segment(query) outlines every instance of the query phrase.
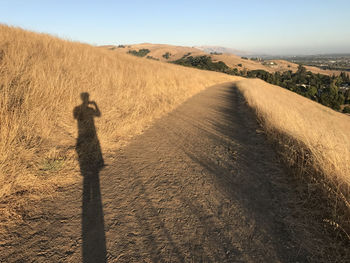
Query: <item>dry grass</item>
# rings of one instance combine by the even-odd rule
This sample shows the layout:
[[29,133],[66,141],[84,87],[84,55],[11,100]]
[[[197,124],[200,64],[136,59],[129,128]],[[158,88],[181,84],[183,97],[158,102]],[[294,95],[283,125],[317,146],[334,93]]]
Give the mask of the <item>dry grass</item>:
[[[196,48],[190,47],[169,45],[163,44],[155,44],[145,43],[143,44],[138,44],[127,46],[124,48],[118,48],[114,49],[115,52],[124,53],[130,50],[148,49],[151,51],[147,55],[151,56],[160,60],[161,61],[173,61],[182,58],[186,54],[191,53],[191,56],[201,56],[206,55],[211,57],[213,61],[222,61],[230,67],[234,68],[238,68],[240,70],[246,69],[249,70],[264,70],[271,73],[289,71],[296,72],[299,65],[285,60],[272,60],[277,64],[272,66],[264,65],[258,61],[243,59],[239,56],[232,54],[223,54],[217,55],[205,53],[205,52]],[[333,75],[339,75],[342,71],[330,70],[325,70],[315,67],[310,66],[306,66],[306,69],[316,74]],[[162,56],[167,52],[171,53],[170,59],[166,59]],[[101,48],[109,49],[114,46],[101,46]],[[238,66],[240,64],[243,66]]]
[[334,203],[332,207],[334,218],[326,220],[333,220],[335,218],[341,222],[333,222],[331,223],[345,228],[349,227],[350,193],[350,117],[337,112],[280,87],[272,85],[260,80],[255,79],[253,80],[245,80],[237,82],[237,86],[241,90],[249,105],[254,109],[267,132],[284,150],[283,155],[291,167],[296,168],[301,176],[309,176],[309,187],[322,187],[330,196],[334,197]]
[[[134,50],[147,49],[151,51],[146,55],[148,55],[158,59],[161,61],[173,61],[181,58],[185,55],[189,53],[193,56],[200,56],[207,55],[206,53],[196,48],[190,47],[161,44],[155,44],[143,43],[145,44],[140,44],[130,45],[130,47],[123,48],[119,48],[115,49],[115,51],[122,52],[124,53],[130,50]],[[171,56],[167,59],[162,56],[167,52],[171,52]]]
[[[196,48],[191,47],[179,46],[160,44],[137,44],[135,45],[131,45],[125,48],[119,48],[115,49],[116,52],[125,53],[130,50],[148,49],[151,51],[147,55],[151,56],[160,60],[161,61],[174,61],[181,58],[185,55],[191,52],[191,56],[209,56],[215,61],[222,61],[230,67],[237,68],[241,70],[245,68],[249,70],[263,69],[269,72],[275,72],[272,68],[263,65],[259,62],[250,60],[243,59],[237,55],[231,54],[225,54],[217,55],[209,54],[203,51]],[[171,53],[170,59],[166,59],[162,56],[167,52]],[[238,64],[242,64],[242,67],[239,67]],[[110,48],[110,46],[106,46],[105,48]]]
[[[271,60],[273,61],[277,64],[276,65],[272,67],[273,71],[278,71],[282,72],[290,70],[294,72],[296,72],[298,68],[299,65],[295,63],[290,62],[285,60]],[[305,66],[305,68],[315,74],[332,75],[334,75],[333,74],[337,76],[340,75],[341,71],[335,70],[325,70],[317,67],[311,66]]]
[[15,216],[22,217],[29,209],[24,209],[30,199],[38,199],[47,194],[52,193],[55,187],[77,181],[78,173],[74,148],[77,131],[76,123],[72,115],[73,108],[81,103],[79,93],[89,91],[91,100],[96,101],[102,113],[102,117],[96,120],[99,138],[104,152],[122,145],[131,137],[142,132],[153,120],[168,112],[194,94],[213,84],[234,80],[232,76],[211,72],[207,72],[134,57],[83,44],[66,41],[43,34],[38,34],[0,24],[0,170],[0,206],[1,222],[6,222]]

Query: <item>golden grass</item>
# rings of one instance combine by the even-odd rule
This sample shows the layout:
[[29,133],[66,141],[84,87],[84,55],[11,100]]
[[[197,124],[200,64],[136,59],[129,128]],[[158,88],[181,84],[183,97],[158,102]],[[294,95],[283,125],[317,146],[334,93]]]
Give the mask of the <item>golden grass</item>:
[[[161,61],[173,61],[182,58],[186,54],[191,53],[191,56],[201,56],[206,55],[211,57],[213,61],[221,61],[230,67],[234,68],[238,68],[240,70],[246,69],[249,70],[264,70],[271,73],[278,72],[283,72],[291,70],[292,72],[296,72],[298,68],[298,64],[293,63],[285,60],[271,60],[277,64],[272,66],[264,65],[259,61],[243,59],[239,56],[232,54],[223,54],[217,55],[205,53],[205,52],[196,48],[190,47],[169,45],[163,44],[156,44],[144,43],[142,44],[138,44],[126,46],[125,48],[118,48],[114,49],[115,52],[124,53],[130,50],[148,49],[151,51],[147,55],[151,56],[160,60]],[[307,70],[308,70],[316,74],[333,75],[339,75],[342,71],[330,70],[325,70],[315,67],[309,66],[305,66]],[[162,56],[167,52],[171,53],[170,59],[166,59]],[[109,49],[114,46],[101,46],[101,48]],[[238,66],[240,64],[243,66]]]
[[[189,53],[193,56],[200,56],[207,55],[206,53],[196,48],[191,47],[179,46],[170,45],[164,44],[154,44],[144,43],[142,44],[138,44],[132,45],[129,47],[116,49],[117,51],[122,52],[126,52],[129,50],[135,50],[146,49],[150,50],[150,53],[146,54],[148,55],[158,59],[161,61],[173,61],[181,58],[185,55]],[[167,52],[171,52],[171,56],[167,59],[162,56]]]
[[16,28],[0,25],[0,175],[0,213],[9,218],[18,215],[30,198],[39,198],[46,193],[51,193],[56,186],[76,181],[78,172],[74,148],[77,129],[72,113],[74,107],[80,104],[80,92],[89,92],[91,100],[96,101],[102,113],[102,117],[95,120],[102,148],[105,152],[121,145],[131,137],[142,132],[152,121],[168,112],[191,96],[209,86],[222,82],[233,80],[232,76],[182,67],[135,57],[83,44],[66,41],[48,35],[35,33]]
[[[350,117],[332,110],[326,107],[287,90],[267,83],[261,80],[254,79],[252,80],[245,80],[237,82],[238,89],[242,92],[248,103],[256,112],[259,119],[269,135],[287,150],[284,152],[286,159],[290,165],[295,167],[299,170],[300,174],[305,176],[307,174],[313,178],[315,184],[322,184],[327,191],[335,195],[337,200],[342,202],[345,207],[345,214],[349,212],[350,192]],[[349,218],[345,216],[346,223],[349,224]],[[334,203],[334,209],[337,209],[338,205]],[[344,213],[343,210],[335,213]]]
[[[285,60],[271,60],[274,61],[276,64],[277,65],[272,67],[273,71],[278,71],[282,72],[290,70],[294,72],[296,72],[298,68],[299,65],[295,63],[290,62]],[[332,75],[334,75],[333,74],[337,76],[340,75],[341,71],[335,70],[325,70],[317,67],[311,66],[305,66],[305,68],[315,74]]]
[[[119,48],[115,49],[116,52],[125,53],[130,50],[148,49],[151,51],[147,55],[151,56],[160,60],[161,61],[174,61],[182,58],[185,54],[191,53],[191,56],[209,56],[215,61],[222,61],[230,67],[237,68],[241,70],[245,68],[249,70],[263,69],[269,72],[275,72],[272,68],[263,65],[259,62],[251,60],[247,60],[233,54],[225,54],[217,55],[209,54],[203,51],[196,48],[190,47],[169,45],[163,44],[152,44],[147,43],[143,44],[139,44],[131,45],[125,48]],[[162,56],[167,52],[171,53],[170,59],[166,59]],[[239,67],[238,64],[242,64],[242,67]],[[105,48],[110,48],[110,46],[106,46]]]

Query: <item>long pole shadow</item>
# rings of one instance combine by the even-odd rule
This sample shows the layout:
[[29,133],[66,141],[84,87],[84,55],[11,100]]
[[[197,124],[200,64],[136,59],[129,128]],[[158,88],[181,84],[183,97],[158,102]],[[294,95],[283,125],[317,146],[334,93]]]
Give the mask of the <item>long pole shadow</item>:
[[78,155],[81,173],[83,177],[82,216],[82,238],[83,244],[82,251],[83,263],[102,262],[106,262],[106,241],[104,227],[104,219],[100,187],[99,174],[104,165],[104,162],[94,122],[94,117],[100,117],[101,113],[97,105],[94,101],[89,101],[89,94],[85,92],[81,94],[82,104],[74,108],[73,115],[77,121],[78,127],[78,137],[76,146],[76,150]]

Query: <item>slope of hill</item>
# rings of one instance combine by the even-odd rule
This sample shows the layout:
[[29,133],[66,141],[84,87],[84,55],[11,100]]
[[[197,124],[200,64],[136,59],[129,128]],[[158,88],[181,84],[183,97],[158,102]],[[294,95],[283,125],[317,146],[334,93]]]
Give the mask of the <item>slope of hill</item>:
[[[194,94],[213,84],[233,80],[232,76],[211,72],[206,72],[139,58],[94,47],[88,45],[61,40],[48,35],[32,33],[21,29],[0,25],[0,32],[0,165],[0,195],[1,201],[0,212],[5,218],[26,217],[28,201],[39,197],[44,193],[50,193],[53,188],[73,182],[80,178],[78,172],[72,172],[77,166],[75,148],[77,129],[77,124],[73,117],[73,108],[81,103],[81,92],[90,93],[90,101],[95,101],[102,115],[101,118],[96,118],[96,125],[102,150],[114,149],[136,134],[140,133],[156,118],[168,112]],[[1,222],[7,221],[2,217]]]
[[349,222],[350,204],[350,132],[350,117],[335,111],[329,108],[280,87],[272,85],[257,79],[239,81],[237,84],[250,106],[254,109],[266,132],[278,146],[284,160],[310,187],[309,197],[321,190],[321,200],[315,200],[314,205],[324,208],[324,197],[328,196],[329,215],[322,214],[324,221],[344,233],[350,242],[350,226]]
[[[283,60],[269,60],[262,62],[249,59],[245,59],[237,55],[230,53],[214,54],[210,54],[210,49],[206,49],[199,47],[189,47],[159,44],[143,43],[145,44],[128,45],[123,48],[117,48],[113,46],[102,46],[102,48],[112,49],[115,51],[122,53],[126,53],[131,50],[148,49],[150,52],[146,55],[159,60],[168,62],[177,60],[186,55],[197,56],[210,56],[213,61],[223,61],[227,66],[241,70],[245,69],[248,70],[264,70],[271,73],[279,71],[280,72],[291,70],[294,72],[297,70],[298,64],[297,64]],[[340,71],[325,70],[315,67],[307,66],[306,68],[310,71],[317,74],[318,73],[326,75],[333,75],[331,74],[339,75]],[[165,53],[169,53],[169,58],[164,57]]]
[[[181,58],[185,55],[187,55],[190,53],[191,56],[199,56],[206,55],[206,53],[200,50],[193,47],[176,46],[163,44],[156,44],[144,43],[142,44],[128,45],[123,48],[119,48],[113,49],[118,52],[125,53],[131,50],[135,50],[146,49],[150,50],[150,51],[147,55],[160,60],[161,61],[173,61]],[[162,56],[169,52],[169,58],[164,58],[166,57]],[[108,46],[106,47],[110,48],[112,47]]]
[[[263,69],[270,72],[274,71],[269,67],[265,66],[258,62],[250,60],[243,59],[237,55],[229,54],[222,54],[218,55],[210,54],[197,48],[193,47],[175,46],[171,45],[157,44],[139,44],[135,45],[129,45],[124,48],[120,48],[112,49],[118,52],[125,53],[131,50],[147,49],[151,51],[147,55],[160,60],[168,62],[177,60],[181,58],[186,55],[195,56],[209,56],[215,61],[222,61],[230,67],[235,67],[242,70],[244,68],[249,69],[247,70]],[[164,55],[169,52],[169,58],[165,58]],[[111,46],[104,46],[107,48],[111,49]]]
[[254,55],[254,53],[240,50],[218,46],[198,46],[194,47],[196,48],[203,51],[207,53],[221,53],[232,54],[238,56],[249,56]]
[[[298,64],[284,60],[270,60],[276,64],[271,67],[276,71],[280,71],[281,72],[289,70],[291,70],[294,72],[296,72],[298,67]],[[321,69],[317,67],[309,66],[305,66],[306,69],[311,72],[316,74],[331,75],[338,75],[342,72],[341,71],[333,70],[327,70]]]
[[98,175],[99,183],[89,199],[88,183],[73,185],[64,189],[63,193],[52,201],[44,202],[45,210],[30,221],[31,229],[21,226],[16,229],[20,235],[0,236],[0,262],[25,262],[29,260],[36,262],[104,262],[107,256],[109,262],[218,262],[222,263],[241,262],[309,262],[316,258],[318,262],[345,262],[350,252],[347,246],[337,246],[334,236],[325,234],[317,209],[305,209],[306,201],[299,191],[308,187],[301,183],[297,184],[288,174],[281,163],[276,161],[276,154],[258,125],[254,113],[250,110],[233,82],[213,86],[194,96],[165,116],[154,122],[152,126],[126,146],[113,153],[113,159],[108,159],[108,165]]

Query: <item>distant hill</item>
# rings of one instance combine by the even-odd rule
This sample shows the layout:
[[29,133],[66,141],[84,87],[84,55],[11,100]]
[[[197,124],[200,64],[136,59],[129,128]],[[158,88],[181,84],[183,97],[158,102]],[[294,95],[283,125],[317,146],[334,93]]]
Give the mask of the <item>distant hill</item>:
[[[140,44],[130,45],[126,45],[123,47],[114,47],[114,51],[126,53],[131,50],[147,49],[151,51],[147,55],[154,58],[158,59],[161,61],[173,61],[181,58],[186,55],[197,56],[206,55],[206,53],[196,48],[191,47],[179,46],[170,45],[164,44],[156,44],[144,43]],[[112,49],[113,49],[113,46],[103,46]],[[167,58],[164,54],[169,53]]]
[[[117,52],[126,53],[131,50],[137,51],[141,49],[148,49],[149,51],[146,57],[165,62],[169,62],[177,60],[185,56],[210,56],[214,62],[221,61],[231,68],[236,68],[239,70],[264,70],[271,73],[279,71],[280,72],[291,70],[294,72],[297,70],[298,64],[279,59],[280,60],[266,60],[262,61],[249,59],[248,56],[252,56],[252,53],[237,50],[228,48],[212,46],[207,46],[191,47],[160,44],[142,43],[142,44],[114,46],[110,45],[106,46],[102,46],[99,48],[106,48]],[[306,66],[307,70],[317,74],[318,73],[328,75],[336,74],[337,75],[341,73],[339,71],[325,70],[316,67]],[[242,54],[240,55],[233,54],[234,52]],[[218,54],[209,54],[214,52]]]
[[205,52],[209,54],[214,52],[219,53],[233,54],[239,56],[252,56],[257,55],[257,54],[250,52],[229,48],[218,46],[196,46],[194,47]]

